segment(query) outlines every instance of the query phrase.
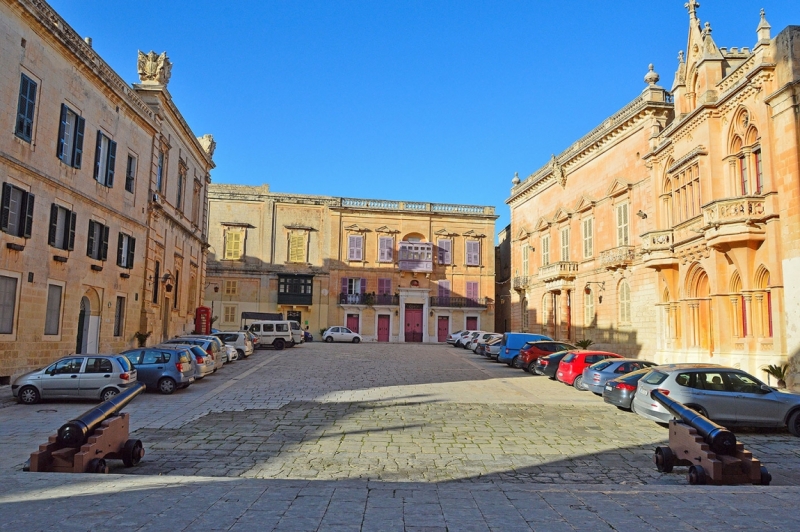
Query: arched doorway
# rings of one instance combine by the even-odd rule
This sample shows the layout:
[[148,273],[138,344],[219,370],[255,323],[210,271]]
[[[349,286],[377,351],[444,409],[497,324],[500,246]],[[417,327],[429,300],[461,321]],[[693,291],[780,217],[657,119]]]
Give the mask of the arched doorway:
[[97,353],[99,348],[100,312],[101,307],[99,297],[96,290],[89,288],[82,297],[80,303],[76,341],[76,354],[90,354]]
[[691,268],[687,276],[686,291],[689,297],[688,303],[689,317],[689,329],[691,333],[689,340],[689,346],[707,350],[713,357],[713,309],[710,297],[710,288],[708,275],[696,262]]

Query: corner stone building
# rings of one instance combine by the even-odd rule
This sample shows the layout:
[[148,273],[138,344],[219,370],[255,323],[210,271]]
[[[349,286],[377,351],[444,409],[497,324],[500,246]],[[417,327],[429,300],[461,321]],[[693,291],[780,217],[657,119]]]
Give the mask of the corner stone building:
[[709,23],[702,24],[697,16],[697,2],[690,0],[688,47],[680,53],[671,92],[660,87],[653,67],[644,79],[648,86],[638,97],[523,181],[516,179],[507,203],[511,206],[514,328],[539,331],[564,340],[593,339],[599,347],[660,362],[706,362],[735,366],[766,380],[763,368],[770,364],[790,364],[789,386],[800,387],[800,332],[800,284],[790,282],[800,274],[800,111],[800,26],[789,26],[774,38],[762,10],[754,48],[718,48]]
[[209,260],[205,302],[219,319],[214,323],[222,329],[239,329],[243,312],[277,313],[298,321],[319,340],[320,330],[335,325],[344,325],[360,333],[366,341],[399,342],[444,342],[448,333],[467,327],[489,329],[494,328],[494,207],[344,198],[269,192],[269,186],[211,185],[209,192]]
[[139,84],[129,86],[95,53],[88,38],[84,40],[45,2],[28,0],[0,1],[0,182],[2,186],[2,209],[0,213],[0,383],[6,383],[14,376],[71,353],[117,352],[136,345],[134,333],[151,331],[150,343],[192,328],[204,275],[205,202],[214,145],[212,137],[195,138],[167,91],[171,65],[166,54],[139,53]]

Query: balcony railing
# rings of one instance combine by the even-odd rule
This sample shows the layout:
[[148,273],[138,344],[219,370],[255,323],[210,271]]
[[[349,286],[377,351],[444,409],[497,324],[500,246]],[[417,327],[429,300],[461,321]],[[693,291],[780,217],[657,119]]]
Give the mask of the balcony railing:
[[578,270],[578,262],[560,261],[539,268],[538,273],[538,279],[545,282],[556,279],[573,279],[576,277]]
[[435,296],[430,296],[430,306],[435,307],[467,308],[482,308],[487,306],[487,302],[486,298],[469,298],[465,297]]
[[609,269],[623,268],[631,264],[635,257],[634,246],[620,246],[612,249],[605,250],[600,253],[600,261],[603,266]]
[[522,276],[513,278],[513,290],[524,290],[529,287],[533,285],[533,277]]
[[759,221],[767,216],[767,206],[765,198],[761,197],[741,197],[718,200],[708,205],[703,208],[704,221],[706,226],[720,224],[755,221]]
[[399,294],[377,294],[373,293],[355,294],[339,293],[339,304],[360,305],[399,305]]
[[282,305],[312,305],[313,298],[313,294],[285,293],[278,292],[277,304]]
[[659,251],[671,251],[674,244],[674,236],[672,230],[662,230],[649,232],[642,235],[642,251],[645,253],[649,253]]

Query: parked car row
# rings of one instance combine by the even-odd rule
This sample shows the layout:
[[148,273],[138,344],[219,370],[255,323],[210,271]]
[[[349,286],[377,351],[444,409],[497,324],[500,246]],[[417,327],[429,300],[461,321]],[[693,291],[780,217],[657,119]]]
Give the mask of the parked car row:
[[168,340],[158,345],[130,349],[118,354],[69,355],[45,367],[17,377],[11,385],[12,394],[21,404],[36,404],[42,399],[66,399],[75,398],[100,400],[104,401],[116,395],[137,382],[144,382],[148,389],[156,390],[164,394],[171,394],[219,370],[226,363],[251,356],[254,348],[250,335],[243,331],[232,331],[206,335],[186,335]]
[[[506,333],[500,338],[495,338],[476,348],[475,352],[485,357],[529,372],[535,375],[543,375],[583,391],[588,390],[603,397],[604,401],[624,410],[630,410],[647,419],[664,424],[673,418],[672,414],[650,396],[650,391],[657,390],[723,426],[786,427],[792,435],[800,436],[800,394],[771,387],[743,370],[712,364],[671,364],[659,365],[650,361],[628,358],[610,352],[582,349],[567,343],[544,339],[538,339],[524,333]],[[529,337],[517,348],[523,337]]]

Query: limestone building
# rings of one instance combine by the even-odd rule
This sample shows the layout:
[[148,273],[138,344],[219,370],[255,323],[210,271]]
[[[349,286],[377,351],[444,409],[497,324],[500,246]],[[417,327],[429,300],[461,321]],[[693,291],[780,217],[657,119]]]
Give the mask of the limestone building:
[[652,65],[645,78],[646,88],[635,99],[523,181],[515,180],[510,195],[515,328],[540,331],[562,339],[592,338],[600,347],[661,362],[710,362],[737,366],[765,379],[762,369],[768,364],[789,362],[796,374],[800,339],[795,324],[800,316],[800,287],[783,281],[797,275],[800,262],[800,202],[800,156],[798,116],[800,89],[800,27],[790,25],[774,38],[764,15],[754,17],[755,47],[718,48],[709,23],[702,24],[697,16],[697,2],[690,0],[688,46],[680,54],[671,90],[660,87]]
[[139,54],[140,85],[129,86],[92,49],[90,39],[82,39],[52,8],[42,1],[6,0],[0,3],[0,133],[0,182],[2,186],[2,209],[0,219],[0,382],[69,353],[116,352],[135,344],[134,333],[152,331],[151,342],[191,327],[204,273],[205,197],[212,161],[213,139],[195,139],[166,90],[171,65],[165,54]]
[[490,207],[272,193],[268,186],[212,185],[209,192],[209,254],[206,305],[212,308],[220,328],[239,328],[244,312],[278,313],[298,321],[318,338],[320,330],[333,325],[344,325],[362,334],[365,340],[391,342],[406,341],[429,342],[445,341],[447,333],[467,327],[494,328],[494,208]]

